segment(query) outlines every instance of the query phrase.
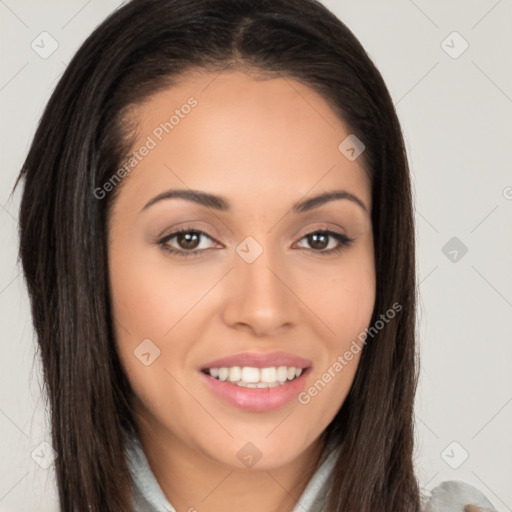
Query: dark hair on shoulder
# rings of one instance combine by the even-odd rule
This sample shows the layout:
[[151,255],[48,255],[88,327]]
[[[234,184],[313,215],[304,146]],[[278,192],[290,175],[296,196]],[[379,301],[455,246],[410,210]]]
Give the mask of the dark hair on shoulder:
[[371,180],[373,229],[377,286],[372,325],[396,303],[402,310],[365,344],[351,392],[324,434],[341,449],[329,490],[328,511],[419,511],[420,495],[413,467],[413,405],[417,382],[415,242],[411,185],[404,141],[392,100],[379,72],[352,32],[317,0],[132,0],[111,14],[85,41],[68,66],[46,106],[16,184],[24,182],[20,213],[20,256],[29,294],[51,416],[52,444],[58,455],[55,464],[61,510],[68,512],[129,512],[131,479],[125,457],[125,434],[136,431],[131,405],[134,397],[115,350],[108,281],[106,224],[115,192],[99,201],[93,192],[115,173],[132,144],[132,126],[126,121],[129,110],[155,93],[176,83],[187,70],[240,70],[264,77],[292,77],[321,94],[348,127],[365,145],[362,161]]

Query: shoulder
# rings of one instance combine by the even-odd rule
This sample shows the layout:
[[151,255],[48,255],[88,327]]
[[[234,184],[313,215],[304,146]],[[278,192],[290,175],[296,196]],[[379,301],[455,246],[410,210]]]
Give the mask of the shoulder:
[[433,489],[426,498],[422,511],[425,512],[459,512],[464,511],[467,505],[472,505],[477,508],[470,507],[466,512],[497,512],[496,509],[486,496],[478,489],[467,482],[459,481],[444,481]]

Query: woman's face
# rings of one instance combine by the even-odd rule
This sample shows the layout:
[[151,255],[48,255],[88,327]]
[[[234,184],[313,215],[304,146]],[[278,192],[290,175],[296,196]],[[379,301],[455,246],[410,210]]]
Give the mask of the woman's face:
[[[233,467],[275,468],[292,461],[311,447],[334,417],[348,394],[361,354],[349,348],[370,322],[375,296],[375,286],[370,183],[359,159],[338,147],[351,134],[318,93],[292,79],[257,80],[237,71],[217,74],[198,73],[149,99],[133,113],[138,125],[135,154],[116,178],[122,178],[109,222],[109,270],[117,344],[121,362],[137,397],[136,414],[141,431],[176,449]],[[308,201],[336,190],[350,195]],[[229,382],[242,378],[248,387]],[[208,367],[220,380],[206,374]],[[170,190],[184,194],[171,196]],[[343,355],[350,350],[352,360]]]

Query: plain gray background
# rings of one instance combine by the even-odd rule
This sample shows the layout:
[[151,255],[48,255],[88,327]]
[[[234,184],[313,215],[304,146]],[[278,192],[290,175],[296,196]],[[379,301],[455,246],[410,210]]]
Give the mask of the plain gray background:
[[[512,376],[512,268],[510,257],[512,246],[512,148],[512,0],[449,1],[395,0],[386,2],[327,0],[323,2],[355,33],[383,75],[394,100],[406,139],[414,188],[418,250],[417,268],[421,295],[418,323],[421,351],[421,376],[416,409],[417,438],[416,467],[421,486],[428,491],[444,480],[464,480],[480,488],[500,511],[512,510]],[[18,1],[0,0],[0,33],[2,52],[0,66],[1,147],[0,198],[0,351],[0,512],[57,511],[52,467],[50,446],[41,443],[50,441],[41,387],[40,365],[34,361],[34,343],[28,299],[17,259],[17,218],[19,192],[9,199],[12,185],[25,156],[42,110],[67,63],[86,37],[119,4],[119,0]],[[50,56],[39,53],[51,50],[53,45],[59,45]]]

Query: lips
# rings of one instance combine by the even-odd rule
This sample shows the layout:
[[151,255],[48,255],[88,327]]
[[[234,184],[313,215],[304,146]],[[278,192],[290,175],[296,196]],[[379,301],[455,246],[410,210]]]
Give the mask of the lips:
[[211,377],[201,371],[198,374],[201,381],[211,393],[226,404],[245,411],[263,413],[275,410],[294,402],[303,391],[311,369],[309,367],[298,377],[292,380],[288,380],[281,384],[275,387],[259,388],[252,388],[239,386],[238,383],[233,383],[225,381],[221,381]]
[[265,353],[249,352],[245,352],[210,361],[200,367],[200,371],[213,368],[230,367],[236,367],[234,366],[244,367],[263,368],[285,366],[305,369],[311,367],[312,363],[310,360],[289,353],[281,352],[271,352]]

